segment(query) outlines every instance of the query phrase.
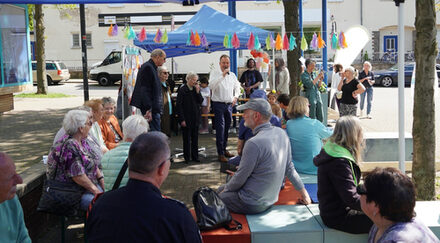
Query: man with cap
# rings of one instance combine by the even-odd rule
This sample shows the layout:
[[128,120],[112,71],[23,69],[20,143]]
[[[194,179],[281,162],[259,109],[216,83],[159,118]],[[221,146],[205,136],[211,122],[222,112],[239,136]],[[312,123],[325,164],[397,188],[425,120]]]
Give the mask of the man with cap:
[[272,115],[271,107],[267,100],[261,98],[249,99],[246,104],[238,106],[237,109],[244,111],[243,117],[245,121],[245,126],[252,129],[254,136],[247,141],[243,149],[240,165],[237,171],[228,183],[219,187],[219,196],[230,210],[237,213],[248,214],[254,214],[262,212],[266,210],[270,207],[278,200],[278,196],[284,177],[287,176],[295,188],[301,195],[299,202],[305,204],[311,203],[310,198],[304,186],[291,161],[291,151],[289,139],[284,130],[278,127],[272,126],[269,122]]
[[[234,165],[239,165],[241,158],[242,151],[245,143],[249,138],[253,137],[252,129],[249,128],[244,125],[244,119],[241,119],[239,126],[239,132],[237,146],[237,151],[238,155],[229,159],[228,163]],[[257,89],[250,95],[250,99],[258,98],[262,98],[267,100],[267,97],[265,91]],[[270,119],[270,123],[274,126],[281,127],[281,122],[279,118],[275,115],[273,113]]]

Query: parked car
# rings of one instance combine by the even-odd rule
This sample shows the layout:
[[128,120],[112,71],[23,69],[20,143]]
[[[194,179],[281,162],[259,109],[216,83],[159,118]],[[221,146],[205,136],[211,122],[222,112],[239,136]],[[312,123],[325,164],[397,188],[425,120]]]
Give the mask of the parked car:
[[[66,81],[70,79],[70,73],[65,64],[61,62],[57,61],[54,61],[46,60],[46,69],[47,81],[48,85],[55,84],[57,84],[62,81]],[[33,83],[37,85],[37,76],[36,65],[37,65],[36,61],[32,61],[32,67]]]
[[[387,70],[383,70],[373,71],[375,75],[375,79],[376,85],[380,85],[384,87],[397,86],[398,80],[398,64],[397,64]],[[406,63],[404,66],[405,86],[410,86],[411,82],[412,75],[414,68],[415,63]],[[440,64],[436,64],[437,75],[440,80]]]
[[119,50],[114,50],[101,62],[97,63],[93,65],[91,69],[89,78],[92,80],[96,80],[102,86],[109,86],[122,79],[122,52]]

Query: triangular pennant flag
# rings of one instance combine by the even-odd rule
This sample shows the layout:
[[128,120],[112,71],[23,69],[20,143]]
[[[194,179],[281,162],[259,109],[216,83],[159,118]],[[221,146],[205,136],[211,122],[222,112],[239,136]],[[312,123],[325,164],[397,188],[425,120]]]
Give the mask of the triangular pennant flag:
[[194,39],[194,42],[195,46],[200,46],[201,42],[200,37],[197,31],[196,32]]
[[271,44],[270,35],[269,33],[265,41],[266,43],[266,48],[267,50],[271,50]]
[[240,46],[240,42],[235,32],[232,39],[232,44],[235,49],[239,48]]
[[130,29],[127,25],[125,28],[124,35],[124,37],[128,39],[130,33]]
[[321,49],[326,45],[324,40],[321,38],[321,34],[319,32],[318,34],[318,48]]
[[227,34],[225,34],[224,41],[223,42],[223,46],[226,48],[230,48],[228,47],[229,39],[229,35]]
[[347,48],[348,46],[346,40],[345,35],[342,31],[341,33],[343,41],[342,42],[342,46],[343,48]]
[[247,43],[247,47],[250,51],[251,50],[255,49],[255,39],[253,33],[251,33],[249,39]]
[[343,32],[340,32],[338,40],[338,47],[340,48],[344,48],[343,45],[343,41],[344,35],[343,37]]
[[270,34],[270,44],[272,49],[276,48],[275,47],[275,40],[273,38],[272,34]]
[[259,41],[258,35],[255,35],[255,40],[254,47],[256,50],[260,50],[261,49],[261,45]]
[[146,39],[146,31],[144,27],[141,29],[141,33],[140,31],[138,39],[141,43],[142,42]]
[[337,49],[338,43],[338,41],[337,34],[335,33],[332,34],[331,42],[332,44],[331,43],[331,47],[333,50]]
[[278,33],[276,38],[275,45],[276,50],[281,50],[283,47],[282,39],[280,34]]
[[231,34],[229,34],[228,43],[228,48],[232,49],[233,47],[232,43],[233,35]]
[[154,42],[156,43],[160,43],[162,37],[162,33],[160,29],[158,29],[154,38]]
[[136,38],[136,34],[133,28],[130,26],[129,31],[128,39],[130,40],[134,40]]
[[166,29],[165,29],[163,34],[161,38],[161,43],[167,43],[168,41],[168,37]]
[[307,39],[306,41],[305,35],[302,36],[301,45],[301,49],[302,51],[306,51],[308,48]]
[[310,48],[313,49],[317,49],[317,37],[316,33],[314,33],[312,39],[310,43]]
[[116,23],[113,27],[112,36],[117,36],[118,34],[118,26]]
[[110,36],[111,38],[113,31],[113,26],[112,23],[108,30],[108,34],[107,32],[108,36]]
[[191,35],[190,37],[191,45],[195,46],[193,45],[195,45],[194,36],[195,38],[194,33],[191,29]]
[[189,31],[188,34],[186,45],[189,46],[191,45],[191,31]]
[[287,36],[287,34],[285,34],[283,40],[283,50],[288,50],[289,48],[289,40]]
[[290,33],[289,44],[289,50],[294,50],[296,47],[297,46],[295,37],[291,34]]
[[202,32],[201,39],[201,45],[202,47],[206,47],[208,46],[208,42],[205,34],[203,33],[205,32]]

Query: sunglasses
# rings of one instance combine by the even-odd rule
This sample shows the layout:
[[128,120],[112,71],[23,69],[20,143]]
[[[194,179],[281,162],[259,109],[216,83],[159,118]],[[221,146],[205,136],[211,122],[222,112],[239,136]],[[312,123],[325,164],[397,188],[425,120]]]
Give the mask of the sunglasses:
[[167,161],[171,161],[172,160],[172,156],[169,157],[165,160],[160,163],[158,167],[160,167],[164,165]]
[[170,75],[169,74],[169,72],[162,72],[162,74]]
[[361,184],[356,187],[356,192],[360,195],[367,195],[367,191],[364,184]]

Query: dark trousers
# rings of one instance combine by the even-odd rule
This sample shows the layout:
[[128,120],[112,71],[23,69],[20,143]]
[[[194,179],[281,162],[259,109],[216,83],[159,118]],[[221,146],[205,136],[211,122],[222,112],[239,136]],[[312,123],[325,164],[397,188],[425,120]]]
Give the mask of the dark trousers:
[[363,212],[355,210],[349,210],[346,215],[345,218],[337,219],[339,220],[334,219],[330,220],[332,222],[328,222],[328,220],[324,220],[324,218],[322,218],[324,223],[325,224],[329,227],[349,233],[354,234],[361,234],[368,233],[373,224],[373,223]]
[[228,138],[228,131],[230,127],[232,118],[232,109],[231,104],[224,103],[220,102],[212,102],[212,106],[215,117],[214,121],[215,125],[216,135],[216,143],[217,151],[218,155],[224,155],[224,151],[226,150]]
[[161,117],[160,113],[152,113],[152,119],[149,123],[150,129],[150,131],[161,131]]
[[184,157],[185,161],[189,161],[190,159],[194,160],[198,160],[198,126],[194,126],[192,127],[186,126],[188,127],[182,127],[183,148]]

